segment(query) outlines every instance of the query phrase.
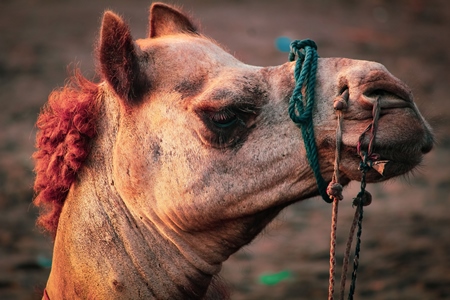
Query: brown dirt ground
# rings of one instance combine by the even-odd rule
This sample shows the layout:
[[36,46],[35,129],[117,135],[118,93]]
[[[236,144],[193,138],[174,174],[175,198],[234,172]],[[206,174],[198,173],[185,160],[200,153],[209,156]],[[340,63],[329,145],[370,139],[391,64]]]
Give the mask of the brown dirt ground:
[[[418,104],[436,130],[438,145],[425,159],[421,168],[411,176],[368,187],[374,196],[374,202],[365,211],[362,249],[356,299],[450,299],[450,218],[448,214],[450,185],[450,112],[449,108],[450,80],[450,2],[443,0],[410,0],[396,1],[382,0],[358,1],[354,0],[286,1],[238,1],[179,0],[178,4],[201,20],[203,31],[224,45],[244,62],[265,66],[284,63],[287,57],[274,48],[275,37],[312,38],[318,43],[321,57],[336,56],[380,61],[412,87]],[[31,204],[33,175],[31,157],[35,132],[34,125],[38,111],[53,88],[63,85],[66,75],[66,66],[71,62],[78,62],[87,77],[93,74],[93,47],[98,31],[102,10],[111,8],[129,20],[135,37],[144,37],[146,30],[148,1],[32,0],[1,0],[0,5],[0,284],[0,299],[38,299],[49,272],[45,265],[51,257],[51,241],[33,226],[37,213]],[[254,243],[236,254],[224,265],[223,276],[233,289],[233,299],[325,299],[327,291],[329,227],[331,207],[317,198],[291,206],[285,210]],[[347,188],[346,197],[340,208],[338,240],[338,253],[342,253],[353,213],[350,199],[357,193],[358,183]],[[271,286],[260,284],[258,277],[263,274],[284,271],[290,271],[291,278]]]

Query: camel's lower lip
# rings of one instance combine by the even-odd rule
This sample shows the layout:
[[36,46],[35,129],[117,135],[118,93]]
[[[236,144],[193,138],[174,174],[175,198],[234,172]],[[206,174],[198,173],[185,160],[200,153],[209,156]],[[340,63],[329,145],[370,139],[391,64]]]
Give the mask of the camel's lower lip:
[[[420,151],[410,151],[407,153],[401,153],[398,151],[395,152],[390,150],[380,149],[375,147],[375,153],[372,157],[372,168],[367,172],[366,177],[368,182],[377,182],[386,180],[398,176],[403,175],[411,171],[421,163],[423,155]],[[360,170],[358,168],[362,160],[361,156],[357,154],[356,147],[345,147],[344,149],[345,153],[351,157],[352,163],[346,165],[345,169],[343,169],[344,173],[348,175],[352,180],[360,180],[362,175]]]
[[410,152],[408,155],[400,156],[396,155],[382,154],[381,153],[378,159],[372,162],[372,173],[376,173],[381,176],[380,180],[385,180],[397,176],[405,174],[411,171],[421,163],[422,159],[422,154],[420,153],[413,155]]

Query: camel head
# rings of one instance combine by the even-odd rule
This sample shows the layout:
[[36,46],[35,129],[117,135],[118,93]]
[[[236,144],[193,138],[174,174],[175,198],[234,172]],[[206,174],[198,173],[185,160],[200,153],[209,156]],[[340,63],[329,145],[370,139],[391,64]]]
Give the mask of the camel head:
[[[76,235],[68,231],[87,230],[85,225],[92,217],[83,218],[79,225],[68,226],[75,216],[87,214],[90,208],[99,228],[115,228],[114,236],[128,241],[116,246],[128,248],[124,255],[131,255],[141,277],[161,284],[151,288],[153,295],[163,295],[174,281],[177,285],[172,298],[181,298],[182,290],[189,296],[206,295],[211,278],[219,272],[222,262],[241,247],[251,241],[278,212],[289,204],[318,195],[316,182],[307,160],[301,132],[288,115],[288,104],[295,85],[294,75],[295,61],[272,67],[250,66],[238,60],[212,40],[202,35],[189,17],[174,8],[161,4],[154,4],[150,10],[149,31],[147,38],[134,40],[126,23],[114,13],[106,12],[103,17],[98,52],[100,73],[104,81],[98,87],[97,137],[92,140],[92,150],[79,174],[79,179],[69,192],[61,217],[54,249],[72,236],[74,240],[90,236],[85,231]],[[372,119],[372,107],[379,98],[381,111],[374,148],[380,159],[389,160],[383,176],[371,169],[367,175],[368,182],[377,182],[407,173],[420,163],[423,155],[431,150],[433,141],[430,127],[418,111],[409,88],[378,63],[340,58],[319,58],[318,63],[313,120],[321,174],[329,182],[333,173],[337,119],[333,104],[334,99],[346,92],[346,108],[343,112],[342,158],[340,168],[342,185],[360,178],[359,163],[361,159],[356,150],[359,138]],[[124,284],[136,282],[133,274],[125,275],[128,267],[124,265],[113,277]],[[169,279],[154,278],[156,270],[145,270],[152,264],[164,269]],[[76,207],[82,199],[94,204],[84,205],[82,210]],[[135,254],[139,252],[154,253],[151,261],[143,254]],[[109,215],[109,221],[99,222],[102,215]],[[107,255],[99,250],[98,259],[106,259]],[[79,277],[96,272],[92,267]],[[91,241],[88,248],[93,249],[96,242]],[[180,266],[175,271],[168,263]],[[83,279],[88,287],[93,282]],[[117,253],[115,261],[122,261]]]
[[[317,191],[310,168],[306,161],[304,147],[300,131],[290,119],[287,112],[288,102],[295,84],[293,75],[294,62],[274,67],[257,67],[244,64],[222,49],[213,41],[201,35],[189,19],[178,11],[158,3],[152,7],[148,37],[134,42],[126,25],[117,15],[107,12],[103,19],[100,50],[100,62],[104,78],[121,103],[121,123],[114,149],[114,175],[116,187],[124,198],[135,199],[140,211],[155,210],[185,230],[203,228],[202,222],[219,223],[218,215],[231,219],[243,215],[253,215],[275,206],[281,207],[293,202],[316,195]],[[432,137],[430,128],[415,106],[410,89],[378,63],[338,58],[319,58],[315,93],[317,102],[313,115],[322,176],[329,181],[332,175],[335,145],[336,114],[333,108],[333,100],[348,89],[347,109],[343,113],[343,149],[341,167],[343,184],[360,179],[359,158],[356,149],[358,139],[372,119],[373,104],[379,96],[382,109],[374,148],[382,160],[389,160],[383,176],[371,169],[367,179],[372,182],[385,180],[405,173],[413,169],[432,147]]]

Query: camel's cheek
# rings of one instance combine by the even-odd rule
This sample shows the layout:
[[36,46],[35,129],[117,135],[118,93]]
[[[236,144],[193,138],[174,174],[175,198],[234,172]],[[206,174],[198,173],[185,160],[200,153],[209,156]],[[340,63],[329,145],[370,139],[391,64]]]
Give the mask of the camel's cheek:
[[[143,148],[128,141],[127,143],[118,143],[114,149],[113,170],[113,183],[123,198],[132,199],[140,194],[145,193],[144,187],[151,189],[151,183],[152,171],[154,167],[150,160],[143,155]],[[159,151],[156,145],[152,150],[156,153]]]
[[159,138],[148,128],[151,128],[150,119],[146,119],[141,116],[134,116],[131,118],[124,114],[122,117],[121,124],[113,151],[113,182],[114,186],[124,200],[135,202],[143,200],[149,201],[153,195],[148,191],[152,191],[154,187],[154,177],[158,172],[161,162],[162,151]]

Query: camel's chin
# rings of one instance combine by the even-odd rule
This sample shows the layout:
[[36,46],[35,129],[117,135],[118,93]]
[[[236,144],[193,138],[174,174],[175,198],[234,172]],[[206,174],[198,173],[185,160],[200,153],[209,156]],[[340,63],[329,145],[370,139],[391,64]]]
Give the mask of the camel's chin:
[[399,176],[403,175],[413,170],[418,164],[409,164],[401,163],[393,161],[389,161],[385,164],[383,172],[381,172],[373,167],[366,175],[366,180],[368,183],[373,182],[379,182],[383,181]]
[[[394,153],[379,151],[379,158],[373,162],[373,166],[366,174],[366,182],[371,183],[384,181],[395,177],[400,176],[412,171],[415,168],[421,163],[423,155],[422,153],[412,153],[410,152],[406,155],[401,155],[397,152]],[[361,181],[362,175],[360,168],[361,158],[355,154],[357,149],[348,149],[347,147],[346,159],[344,159],[340,169],[345,176],[351,180]],[[349,153],[353,153],[350,156]]]
[[[379,156],[379,159],[373,162],[373,167],[367,177],[369,182],[375,182],[382,181],[390,179],[394,177],[400,176],[412,171],[414,169],[422,162],[423,156],[423,152],[420,147],[411,147],[411,148],[402,149],[406,151],[391,151],[393,150],[386,151],[380,148],[378,152]],[[401,149],[400,147],[397,149]]]
[[[381,182],[395,177],[400,176],[412,171],[416,166],[414,165],[409,165],[402,163],[398,163],[389,161],[384,168],[383,173],[373,168],[369,170],[366,174],[366,183],[372,183]],[[362,172],[358,169],[359,163],[352,170],[348,170],[344,169],[343,172],[350,180],[361,181],[362,177]]]

